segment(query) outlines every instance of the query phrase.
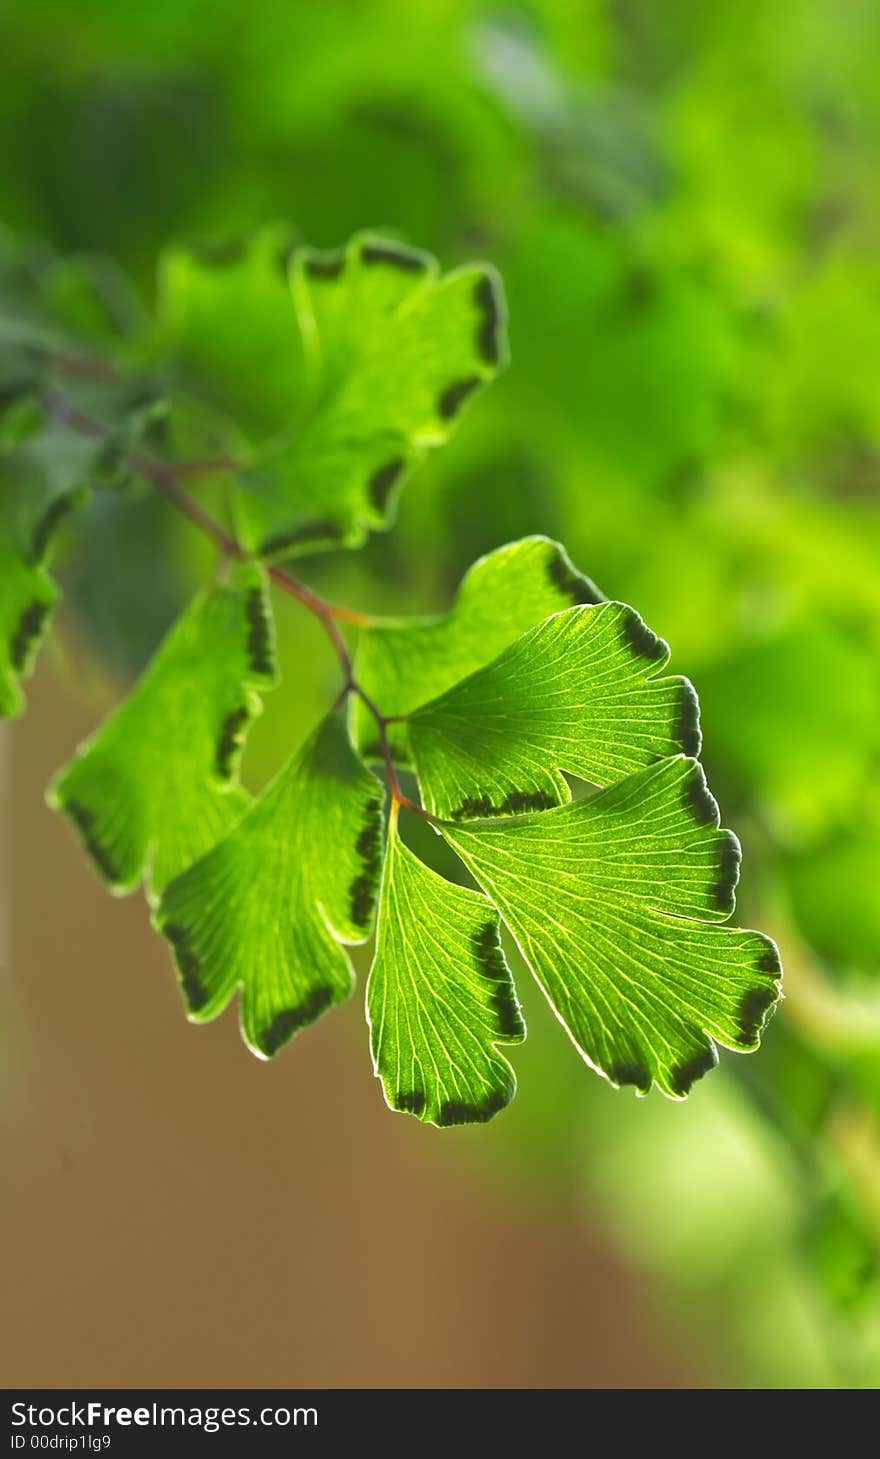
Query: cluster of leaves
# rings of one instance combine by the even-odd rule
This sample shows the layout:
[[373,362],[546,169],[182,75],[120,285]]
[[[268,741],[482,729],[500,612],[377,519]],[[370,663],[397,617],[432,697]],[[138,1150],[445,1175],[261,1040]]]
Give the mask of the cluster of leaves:
[[[325,554],[313,568],[328,593],[374,606],[444,605],[472,559],[541,525],[662,630],[699,686],[711,778],[742,837],[751,874],[740,896],[746,918],[785,939],[788,997],[758,1059],[734,1059],[686,1113],[613,1099],[554,1056],[553,1033],[535,1012],[523,1061],[530,1097],[485,1155],[585,1190],[595,1220],[604,1163],[615,1171],[608,1232],[621,1241],[629,1201],[633,1258],[645,1261],[649,1228],[658,1234],[658,1270],[692,1301],[699,1259],[717,1260],[701,1313],[709,1352],[734,1331],[724,1362],[749,1383],[825,1383],[840,1370],[840,1323],[864,1360],[863,1320],[877,1294],[880,1073],[878,866],[880,862],[880,575],[880,345],[877,326],[880,9],[816,0],[717,0],[711,5],[520,0],[512,7],[461,0],[446,8],[397,0],[327,0],[318,8],[264,0],[248,8],[217,0],[207,27],[201,0],[149,7],[7,0],[0,22],[3,49],[17,59],[4,76],[0,213],[68,250],[106,248],[147,287],[157,250],[168,236],[226,236],[295,207],[307,237],[329,244],[367,221],[392,224],[445,258],[462,259],[477,246],[502,266],[514,325],[515,366],[409,494],[397,531],[357,555]],[[92,503],[65,591],[101,661],[134,672],[179,604],[180,567],[200,550],[148,493],[102,494]],[[306,636],[248,751],[251,774],[318,715],[320,661]],[[763,1174],[786,1187],[787,1217],[745,1193],[724,1130],[754,1154],[773,1149]],[[263,367],[230,376],[238,421]],[[690,1159],[705,1178],[675,1187],[672,1174]],[[851,1252],[852,1284],[834,1277],[835,1252]],[[669,1230],[689,1232],[675,1256],[659,1240]]]
[[[516,1083],[500,1047],[521,1041],[526,1031],[499,933],[502,920],[581,1056],[613,1083],[680,1098],[717,1060],[716,1045],[751,1051],[779,994],[780,959],[769,937],[728,927],[739,869],[739,842],[724,829],[701,769],[697,699],[688,681],[666,672],[670,650],[629,606],[608,601],[549,538],[529,537],[483,557],[468,573],[448,614],[430,619],[360,619],[354,653],[343,642],[334,611],[271,559],[341,543],[354,546],[391,519],[396,491],[423,454],[446,439],[460,410],[505,361],[504,306],[498,277],[482,264],[441,275],[432,257],[374,235],[357,235],[344,250],[320,253],[273,229],[231,249],[171,251],[161,269],[157,323],[145,328],[120,319],[99,273],[5,247],[0,298],[6,421],[0,479],[0,550],[4,555],[0,673],[5,713],[13,713],[57,592],[45,566],[53,531],[89,490],[143,476],[220,541],[225,562],[174,625],[132,692],[53,781],[49,800],[71,819],[99,873],[118,894],[145,883],[157,927],[172,947],[189,1018],[211,1020],[238,994],[244,1041],[266,1059],[354,987],[347,946],[377,935],[366,1000],[374,1065],[390,1106],[441,1126],[486,1120],[510,1101]],[[338,702],[255,800],[240,785],[238,764],[248,727],[277,678],[270,577],[318,612],[339,653],[344,682]],[[480,890],[448,882],[400,840],[400,808],[424,817],[458,856]],[[218,525],[180,486],[200,462],[180,459],[181,442],[200,447],[201,469],[220,466],[226,482],[231,527]],[[415,775],[421,806],[401,795],[400,768]],[[385,826],[386,788],[371,767],[386,769],[391,810]]]

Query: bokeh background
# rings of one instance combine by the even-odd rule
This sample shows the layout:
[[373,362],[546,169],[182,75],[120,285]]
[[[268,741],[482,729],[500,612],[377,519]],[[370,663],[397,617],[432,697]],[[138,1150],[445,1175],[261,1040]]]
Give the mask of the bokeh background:
[[[109,900],[62,822],[42,806],[44,783],[140,667],[205,564],[205,551],[150,493],[101,498],[63,565],[66,605],[31,692],[27,717],[4,735],[0,1115],[5,1183],[0,1371],[6,1384],[875,1387],[880,1375],[880,272],[880,10],[868,0],[420,0],[151,0],[1,0],[0,217],[62,250],[111,253],[150,301],[157,253],[170,238],[222,239],[288,219],[314,244],[334,246],[360,227],[380,228],[435,251],[447,265],[482,256],[501,267],[509,298],[513,364],[405,492],[397,528],[359,553],[309,560],[306,575],[335,599],[382,612],[442,609],[475,555],[533,530],[562,538],[579,567],[643,613],[701,692],[707,774],[746,855],[738,916],[779,938],[788,997],[756,1057],[727,1056],[684,1105],[614,1093],[582,1065],[531,985],[519,978],[531,1038],[516,1056],[518,1099],[487,1128],[438,1132],[387,1112],[371,1073],[359,998],[307,1032],[273,1066],[260,1066],[239,1044],[233,1015],[201,1031],[184,1023],[169,963],[138,899]],[[336,693],[336,672],[319,635],[288,601],[278,604],[285,681],[253,735],[245,775],[257,787]]]

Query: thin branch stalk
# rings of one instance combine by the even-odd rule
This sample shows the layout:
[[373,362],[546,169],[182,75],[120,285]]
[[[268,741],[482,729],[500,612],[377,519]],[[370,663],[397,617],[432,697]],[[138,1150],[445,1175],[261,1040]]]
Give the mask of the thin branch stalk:
[[[328,637],[339,662],[344,682],[338,703],[354,692],[375,722],[393,803],[427,818],[427,813],[402,792],[388,734],[388,724],[402,720],[405,716],[385,716],[355,677],[350,653],[339,625],[340,621],[361,625],[368,621],[356,612],[327,602],[305,583],[277,566],[266,564],[268,577],[278,588],[294,598],[318,619]],[[238,561],[249,561],[251,556],[241,543],[182,488],[179,477],[221,470],[235,470],[234,463],[218,461],[183,463],[181,467],[159,460],[138,448],[124,454],[123,461],[130,471],[150,481],[176,510],[213,541],[225,557]],[[47,406],[57,419],[82,434],[106,441],[110,435],[101,424],[75,407],[55,390],[45,396]],[[72,371],[73,357],[66,357],[65,363]]]

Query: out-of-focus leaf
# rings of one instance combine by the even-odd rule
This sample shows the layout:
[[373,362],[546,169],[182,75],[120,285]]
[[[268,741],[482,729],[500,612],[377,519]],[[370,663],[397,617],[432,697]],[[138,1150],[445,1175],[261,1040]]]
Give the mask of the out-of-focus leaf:
[[99,254],[56,257],[45,247],[16,240],[4,231],[0,233],[0,337],[5,355],[12,347],[30,358],[35,384],[51,362],[87,376],[91,369],[98,379],[110,380],[112,366],[98,352],[109,347],[118,352],[127,351],[130,341],[144,329],[147,316],[123,272],[109,258]]
[[191,383],[211,406],[228,415],[257,439],[293,424],[302,409],[306,375],[304,348],[292,300],[287,263],[291,240],[289,230],[280,227],[265,230],[247,243],[240,241],[214,247],[168,249],[160,263],[159,306],[163,345],[173,346],[184,383]]
[[344,250],[326,253],[291,246],[276,229],[260,236],[254,243],[212,256],[175,251],[165,261],[160,301],[166,342],[176,349],[194,387],[200,382],[214,404],[232,413],[250,433],[251,447],[239,465],[246,530],[261,555],[362,541],[369,528],[387,527],[402,479],[426,449],[444,442],[466,401],[499,370],[505,359],[504,305],[499,280],[489,266],[465,267],[442,277],[432,256],[371,235],[357,235]]
[[569,201],[575,201],[602,218],[627,219],[663,197],[668,184],[667,171],[651,130],[650,114],[632,91],[593,88],[592,92],[565,84],[558,70],[541,51],[532,32],[504,17],[490,18],[475,29],[473,47],[481,69],[492,90],[525,125],[541,146],[547,185]]
[[847,835],[840,835],[789,860],[785,868],[785,877],[793,910],[803,937],[834,966],[842,965],[857,968],[880,979],[880,831],[868,824]]
[[24,704],[17,681],[29,673],[58,593],[44,566],[53,536],[61,521],[85,498],[97,453],[95,443],[57,425],[0,451],[0,715],[19,714]]
[[851,1193],[844,1189],[832,1193],[821,1202],[813,1213],[805,1234],[806,1255],[813,1271],[817,1274],[826,1297],[833,1306],[847,1312],[862,1306],[876,1288],[877,1277],[880,1270],[880,1248],[876,1235],[869,1229]]
[[723,662],[700,673],[700,692],[705,735],[714,757],[758,798],[779,828],[789,834],[814,833],[847,808],[854,809],[862,794],[866,770],[880,752],[880,666],[869,646],[843,634],[827,622],[815,620],[799,628],[731,653]]
[[499,429],[522,432],[550,460],[568,442],[572,458],[562,486],[563,503],[570,508],[575,531],[565,536],[576,557],[590,550],[589,534],[579,534],[582,491],[575,483],[578,465],[585,456],[591,463],[588,492],[599,492],[604,481],[624,473],[641,500],[642,530],[651,492],[661,492],[684,466],[715,451],[726,415],[726,402],[741,351],[726,301],[691,272],[675,266],[651,249],[629,254],[603,231],[591,227],[582,217],[557,211],[530,218],[503,270],[510,305],[512,354],[516,365],[504,387],[507,408]]
[[59,595],[53,581],[41,567],[29,566],[0,542],[0,716],[18,715],[25,705],[18,681],[31,673],[37,651],[47,628],[49,616]]

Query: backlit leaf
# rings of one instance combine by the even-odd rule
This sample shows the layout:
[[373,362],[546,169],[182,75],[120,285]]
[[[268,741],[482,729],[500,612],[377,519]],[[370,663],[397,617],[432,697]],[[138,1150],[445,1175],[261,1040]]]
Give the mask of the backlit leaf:
[[654,1082],[665,1094],[678,1099],[717,1062],[716,1043],[742,1051],[756,1048],[766,1017],[778,998],[779,958],[774,942],[758,932],[720,926],[732,913],[740,858],[739,844],[733,834],[719,829],[718,809],[696,761],[676,756],[644,770],[594,797],[535,815],[443,827],[444,835],[500,912],[554,1010],[585,1059],[615,1085],[631,1084],[644,1094]]
[[355,982],[349,960],[340,943],[361,943],[370,932],[381,857],[381,786],[354,755],[339,715],[329,716],[226,837],[164,890],[155,923],[172,946],[189,1017],[200,1022],[215,1018],[241,989],[241,1027],[246,1042],[259,1057],[272,1057],[297,1031],[350,994]]
[[145,876],[153,893],[212,846],[246,809],[249,798],[237,780],[240,749],[248,724],[261,707],[257,691],[271,688],[275,681],[274,637],[262,571],[252,565],[232,570],[228,582],[200,593],[169,633],[131,694],[85,744],[49,788],[49,803],[69,816],[98,870],[116,893],[131,892]]
[[678,751],[694,754],[700,750],[697,700],[688,680],[663,674],[670,651],[634,610],[618,602],[566,609],[521,636],[493,662],[413,714],[409,721],[410,744],[426,808],[438,817],[456,820],[542,809],[570,799],[562,770],[599,786],[608,786],[646,765]]
[[[554,613],[575,604],[600,602],[603,596],[593,583],[574,568],[562,547],[543,536],[531,536],[503,547],[475,562],[463,579],[450,612],[432,617],[378,620],[361,634],[356,661],[357,680],[389,716],[406,715],[447,690],[500,654],[516,637]],[[359,699],[351,701],[356,742],[367,753],[375,750],[375,723]],[[390,725],[390,740],[398,756],[409,759],[406,724]]]
[[367,1004],[374,1067],[390,1107],[440,1126],[485,1121],[509,1103],[516,1089],[513,1071],[495,1045],[519,1042],[526,1033],[500,940],[497,914],[482,894],[451,884],[424,865],[399,838],[395,824],[389,836],[380,905],[377,950],[368,985]]

